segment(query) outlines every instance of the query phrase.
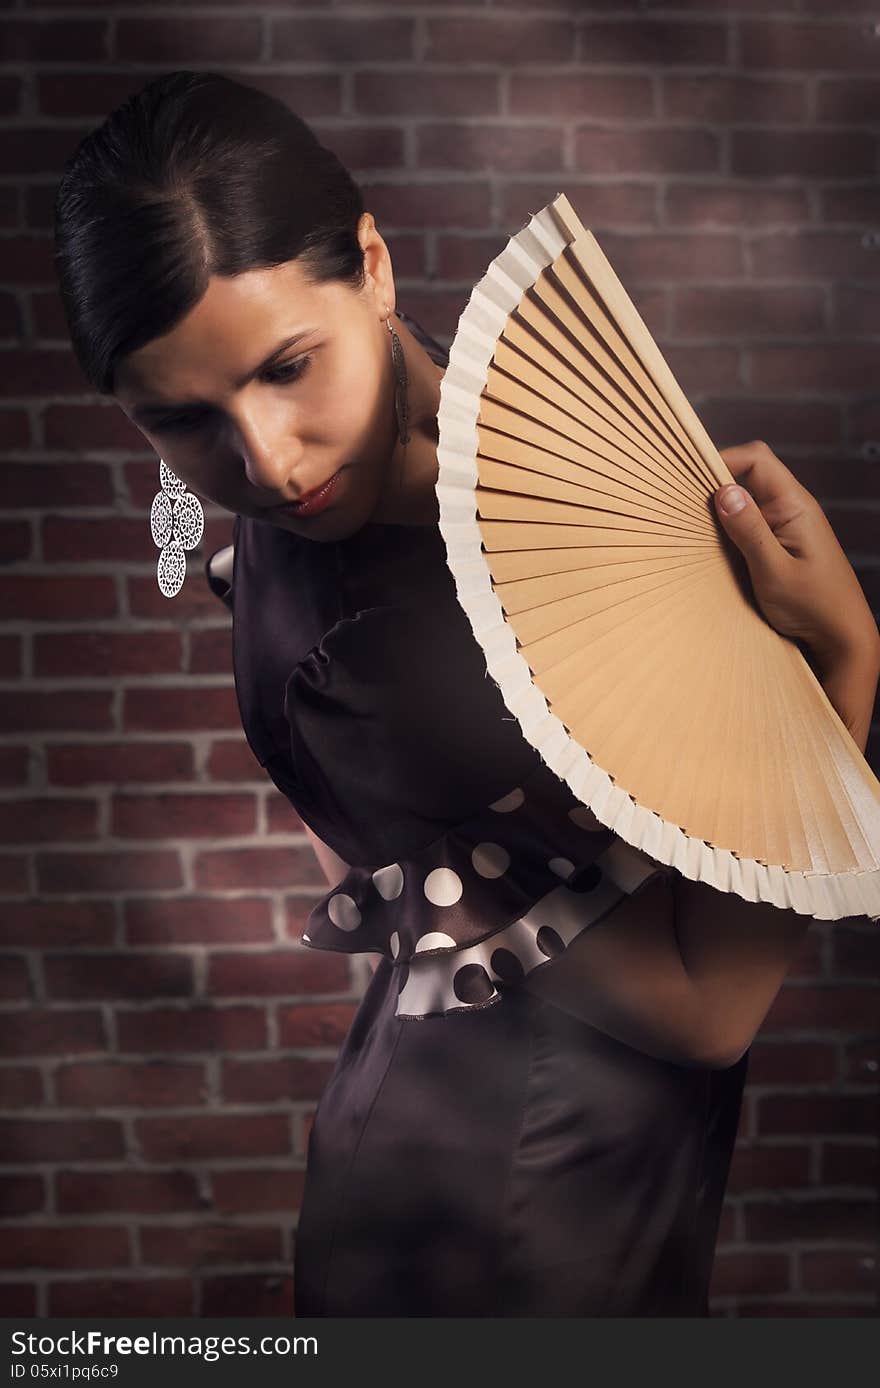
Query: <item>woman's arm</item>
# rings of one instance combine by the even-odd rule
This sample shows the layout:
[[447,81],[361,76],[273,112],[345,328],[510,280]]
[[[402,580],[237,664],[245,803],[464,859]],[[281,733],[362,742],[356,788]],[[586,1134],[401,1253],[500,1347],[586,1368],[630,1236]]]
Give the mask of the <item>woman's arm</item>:
[[[303,827],[313,847],[319,863],[331,888],[337,886],[349,871],[349,865],[343,860],[325,843],[316,834],[309,826],[303,823]],[[378,965],[381,955],[368,954],[368,961],[373,973]]]
[[[575,939],[562,956],[527,976],[522,986],[610,1035],[653,1056],[682,1064],[724,1068],[738,1061],[758,1032],[807,933],[812,917],[765,903],[754,903],[678,875],[669,883],[660,883],[622,901],[607,917]],[[874,660],[869,643],[858,658],[843,657],[828,670],[822,686],[863,752],[880,674],[880,661]]]

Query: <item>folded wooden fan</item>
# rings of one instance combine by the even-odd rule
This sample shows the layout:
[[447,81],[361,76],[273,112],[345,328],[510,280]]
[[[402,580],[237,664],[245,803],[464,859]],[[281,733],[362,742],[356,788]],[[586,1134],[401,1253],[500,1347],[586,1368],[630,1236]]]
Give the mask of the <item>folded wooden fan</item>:
[[562,193],[513,236],[473,290],[459,322],[441,387],[437,492],[442,533],[458,596],[505,702],[542,758],[599,820],[630,844],[693,880],[825,920],[865,914],[880,920],[880,785],[798,648],[769,624],[754,601],[745,566],[714,517],[712,493],[733,479],[593,235],[581,223]]

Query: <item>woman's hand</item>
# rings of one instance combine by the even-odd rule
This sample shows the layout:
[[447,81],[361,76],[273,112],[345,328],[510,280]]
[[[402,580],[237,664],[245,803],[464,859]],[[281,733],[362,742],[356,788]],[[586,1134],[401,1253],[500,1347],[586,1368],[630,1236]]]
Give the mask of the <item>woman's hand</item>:
[[[880,634],[863,590],[820,504],[765,443],[759,440],[720,451],[733,476],[750,490],[724,485],[714,493],[718,521],[745,558],[757,603],[772,626],[786,636],[804,642],[826,671],[855,660],[880,667]],[[722,506],[732,491],[739,491],[745,503],[737,513],[727,513]]]

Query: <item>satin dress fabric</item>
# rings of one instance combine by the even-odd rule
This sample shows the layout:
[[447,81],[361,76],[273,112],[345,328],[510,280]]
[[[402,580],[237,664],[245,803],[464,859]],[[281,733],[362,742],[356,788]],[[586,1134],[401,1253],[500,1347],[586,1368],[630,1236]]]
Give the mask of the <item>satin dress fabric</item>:
[[[652,874],[652,862],[628,877],[621,869],[617,836],[597,825],[566,841],[559,888],[540,875],[547,856],[537,817],[509,837],[502,908],[491,884],[503,878],[474,848],[475,879],[451,868],[450,843],[461,847],[462,828],[509,799],[512,788],[541,786],[552,824],[547,843],[579,821],[563,783],[549,773],[503,704],[456,598],[437,529],[369,524],[343,542],[322,544],[237,516],[232,586],[211,585],[232,611],[236,693],[245,735],[259,763],[307,824],[352,867],[350,892],[329,892],[309,918],[306,945],[381,955],[314,1113],[293,1256],[296,1316],[706,1316],[714,1251],[750,1053],[726,1070],[681,1066],[643,1054],[526,991],[521,973],[563,953],[570,938],[560,920],[613,924],[614,903]],[[509,950],[490,952],[526,906],[537,919],[532,934]],[[491,948],[478,962],[433,984],[449,962],[481,940]],[[461,888],[452,914],[442,893],[425,905],[432,871]],[[419,1010],[401,1015],[400,1003],[418,970],[425,974]],[[418,866],[417,890],[387,892],[388,881],[411,878]],[[407,322],[439,361],[442,350],[407,317]]]

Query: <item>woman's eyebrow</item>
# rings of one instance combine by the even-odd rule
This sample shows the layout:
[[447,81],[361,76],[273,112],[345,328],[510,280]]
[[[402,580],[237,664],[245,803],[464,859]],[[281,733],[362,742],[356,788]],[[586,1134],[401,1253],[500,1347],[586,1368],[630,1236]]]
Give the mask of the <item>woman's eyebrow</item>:
[[[196,399],[180,401],[158,401],[142,403],[130,411],[131,418],[138,423],[148,424],[152,417],[162,415],[171,410],[202,406],[210,406],[211,402]],[[235,388],[239,390],[261,371],[271,364],[280,354],[316,330],[316,325],[300,330],[281,341],[267,356],[235,382]]]

